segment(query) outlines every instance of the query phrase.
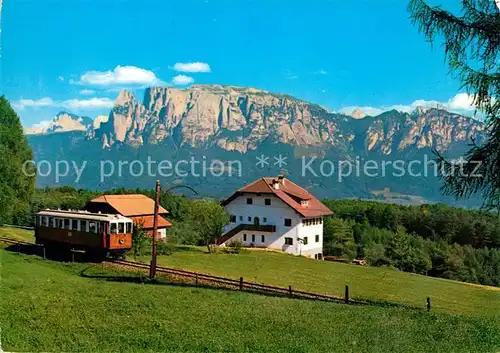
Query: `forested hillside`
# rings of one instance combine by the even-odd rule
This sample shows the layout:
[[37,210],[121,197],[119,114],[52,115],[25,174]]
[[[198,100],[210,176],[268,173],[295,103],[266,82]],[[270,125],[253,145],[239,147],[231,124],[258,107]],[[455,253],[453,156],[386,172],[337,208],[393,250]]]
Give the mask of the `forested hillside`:
[[[496,214],[441,205],[406,206],[356,200],[328,200],[324,203],[334,212],[334,216],[326,218],[324,224],[324,254],[341,257],[348,261],[354,258],[363,258],[372,266],[388,266],[399,270],[475,283],[500,286],[500,220]],[[204,215],[213,215],[222,210],[217,201],[206,200],[202,202],[170,193],[162,193],[161,198],[161,205],[170,211],[169,219],[175,224],[169,230],[169,241],[178,244],[191,244],[204,245],[207,236],[203,230],[211,227],[216,217],[208,218]],[[28,211],[18,214],[15,220],[17,224],[30,225],[35,212],[44,208],[79,209],[99,193],[86,190],[79,190],[69,187],[36,189]],[[115,189],[106,193],[142,193],[153,197],[153,190],[137,190]]]
[[325,221],[325,253],[346,258],[365,258],[370,265],[379,266],[391,266],[403,271],[411,272],[475,283],[500,286],[500,220],[496,214],[450,207],[445,205],[402,206],[355,200],[324,201],[336,215]]

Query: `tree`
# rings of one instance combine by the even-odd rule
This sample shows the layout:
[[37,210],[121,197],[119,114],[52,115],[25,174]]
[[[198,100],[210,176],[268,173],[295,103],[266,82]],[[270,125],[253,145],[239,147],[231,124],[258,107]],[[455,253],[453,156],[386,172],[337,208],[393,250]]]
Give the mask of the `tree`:
[[25,212],[29,207],[29,202],[35,187],[35,171],[32,164],[25,165],[24,163],[33,159],[33,154],[24,135],[22,126],[19,118],[5,97],[3,95],[0,99],[0,223],[11,222],[18,213]]
[[204,241],[209,252],[213,252],[213,245],[216,244],[217,240],[222,234],[225,225],[229,224],[230,218],[224,208],[217,202],[210,200],[196,200],[191,207],[190,218],[189,222],[193,225],[193,229],[199,234],[202,241]]
[[472,98],[472,102],[481,113],[485,115],[489,136],[485,142],[479,145],[474,141],[463,162],[459,163],[447,160],[437,152],[437,159],[443,165],[444,193],[459,198],[466,198],[477,193],[483,193],[485,200],[484,206],[490,209],[500,209],[500,123],[499,119],[500,105],[500,72],[498,62],[500,43],[500,7],[495,0],[462,0],[463,16],[457,16],[438,7],[431,7],[422,0],[410,0],[408,7],[413,22],[431,43],[436,37],[444,39],[445,54],[451,72],[456,75]]

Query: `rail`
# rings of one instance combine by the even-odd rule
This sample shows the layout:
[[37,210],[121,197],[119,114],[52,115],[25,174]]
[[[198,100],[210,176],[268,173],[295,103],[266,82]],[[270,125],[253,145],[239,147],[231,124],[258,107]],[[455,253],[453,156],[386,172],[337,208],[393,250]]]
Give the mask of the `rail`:
[[[398,304],[387,302],[379,302],[367,300],[351,299],[349,295],[349,287],[345,285],[345,292],[343,297],[332,296],[319,293],[303,291],[294,289],[291,285],[287,287],[274,286],[255,282],[245,281],[241,276],[239,280],[235,279],[217,276],[196,272],[160,266],[157,266],[157,273],[162,274],[190,279],[194,281],[196,285],[202,284],[204,282],[215,283],[216,286],[234,289],[278,295],[304,299],[341,303],[357,305],[386,305],[393,306]],[[108,263],[117,265],[130,267],[143,270],[149,270],[149,264],[133,261],[118,259],[106,258],[104,263]],[[0,236],[0,242],[4,242],[18,245],[18,253],[21,245],[34,246],[38,246],[42,248],[45,259],[45,247],[41,244],[37,244],[14,239]],[[428,296],[427,301],[427,311],[430,311],[430,299]],[[409,308],[418,309],[415,307],[401,305]]]

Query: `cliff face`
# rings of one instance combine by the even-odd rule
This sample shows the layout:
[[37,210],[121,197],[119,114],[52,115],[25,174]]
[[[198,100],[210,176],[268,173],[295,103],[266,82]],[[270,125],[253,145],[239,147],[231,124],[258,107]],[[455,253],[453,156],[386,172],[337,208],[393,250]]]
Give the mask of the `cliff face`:
[[117,142],[133,145],[141,145],[147,143],[156,144],[168,137],[175,137],[179,144],[200,147],[216,145],[228,151],[238,151],[243,153],[256,149],[260,142],[266,140],[294,145],[310,145],[327,144],[333,146],[345,144],[338,126],[331,114],[318,106],[286,96],[277,95],[256,89],[208,85],[203,86],[197,85],[185,90],[170,88],[150,88],[145,91],[144,103],[138,103],[130,93],[125,91],[121,92],[112,111],[108,122],[101,124],[101,131],[96,135],[102,139],[104,146],[111,146]]
[[378,150],[387,155],[410,148],[422,149],[423,148],[431,148],[441,151],[446,151],[454,142],[462,142],[465,144],[473,138],[478,142],[482,141],[484,137],[484,124],[473,119],[442,110],[434,109],[425,110],[418,109],[411,114],[394,111],[389,111],[371,119],[369,126],[366,131],[365,142],[365,146],[368,151]]
[[147,144],[158,144],[170,137],[180,146],[203,147],[218,146],[224,150],[245,153],[258,147],[263,141],[278,142],[295,146],[325,146],[349,150],[354,139],[364,141],[365,152],[376,151],[387,155],[410,148],[420,149],[427,147],[445,151],[453,142],[468,141],[472,138],[482,139],[485,125],[473,119],[436,109],[417,109],[412,114],[390,111],[375,117],[355,118],[330,113],[322,107],[289,96],[276,94],[256,89],[214,85],[195,85],[185,90],[174,88],[150,88],[145,91],[143,102],[138,102],[129,91],[121,91],[107,121],[102,123],[94,135],[101,140],[103,147],[110,147],[117,143],[138,147]]

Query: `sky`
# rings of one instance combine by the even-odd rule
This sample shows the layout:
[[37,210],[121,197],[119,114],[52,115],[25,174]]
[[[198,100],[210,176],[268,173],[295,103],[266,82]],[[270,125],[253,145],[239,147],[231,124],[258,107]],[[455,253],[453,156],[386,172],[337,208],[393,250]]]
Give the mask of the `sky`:
[[[132,89],[141,101],[143,89],[148,86],[169,85],[183,88],[193,84],[218,84],[254,87],[278,93],[285,93],[323,106],[332,111],[348,111],[358,107],[370,114],[394,107],[403,110],[413,110],[417,105],[434,106],[439,103],[451,110],[473,114],[470,99],[460,88],[460,82],[449,74],[442,49],[438,42],[433,48],[410,22],[406,0],[279,0],[147,0],[5,0],[1,13],[1,91],[12,103],[25,126],[52,119],[57,112],[62,110],[92,117],[108,113],[120,89]],[[430,3],[456,11],[458,2],[453,0]]]

